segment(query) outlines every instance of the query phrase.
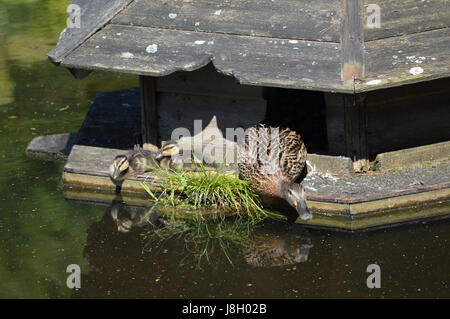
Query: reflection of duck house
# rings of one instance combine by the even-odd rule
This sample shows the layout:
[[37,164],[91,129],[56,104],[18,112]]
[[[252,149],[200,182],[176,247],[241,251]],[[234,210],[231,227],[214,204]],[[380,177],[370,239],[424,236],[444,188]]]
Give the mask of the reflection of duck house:
[[[450,197],[447,165],[434,165],[449,160],[450,115],[449,74],[450,9],[445,1],[323,0],[272,1],[268,0],[228,1],[74,0],[81,10],[81,28],[68,28],[62,33],[57,45],[49,54],[51,61],[70,70],[79,79],[93,70],[130,73],[140,76],[140,95],[129,91],[130,99],[141,100],[141,124],[134,127],[141,131],[143,143],[159,145],[161,141],[170,139],[174,128],[185,127],[194,135],[194,120],[202,120],[201,129],[212,128],[225,135],[225,129],[246,128],[266,118],[286,120],[300,131],[310,152],[309,161],[314,172],[326,174],[305,181],[311,208],[316,211],[335,212],[349,215],[409,206],[418,202],[441,201]],[[78,145],[73,148],[65,172],[65,183],[92,184],[110,188],[101,160],[89,170],[82,159],[97,158],[100,150]],[[419,166],[417,175],[387,173],[414,165]],[[385,176],[354,177],[356,173],[375,169]],[[234,140],[217,139],[215,143],[226,143],[228,153],[235,147]],[[181,143],[185,146],[193,140],[184,137]],[[382,24],[376,27],[378,8]],[[122,109],[116,117],[125,122]],[[101,125],[111,125],[111,119]],[[112,97],[111,106],[118,102]]]

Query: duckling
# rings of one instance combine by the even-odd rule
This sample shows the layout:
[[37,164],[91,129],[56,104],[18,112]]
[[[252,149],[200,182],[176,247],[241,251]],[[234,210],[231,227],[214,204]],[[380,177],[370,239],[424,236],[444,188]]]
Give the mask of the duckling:
[[122,201],[113,200],[110,209],[110,213],[112,218],[116,225],[119,232],[126,233],[130,231],[133,228],[141,227],[149,225],[157,225],[159,222],[159,218],[161,215],[160,211],[154,210],[150,215],[146,216],[149,209],[148,207],[144,207],[132,206],[126,204]]
[[[303,186],[295,181],[300,175],[305,165],[307,151],[300,134],[286,127],[274,127],[263,123],[259,123],[248,130],[242,142],[239,146],[238,161],[238,165],[241,179],[252,181],[252,186],[255,191],[267,196],[283,198],[292,206],[296,209],[301,219],[306,220],[311,219],[312,215],[307,209],[305,192]],[[278,136],[271,133],[275,133],[278,129]],[[264,152],[261,152],[261,148],[265,147]]]
[[114,160],[109,169],[109,174],[112,180],[116,182],[122,181],[128,177],[133,174],[142,174],[153,169],[158,166],[158,163],[153,152],[145,150],[141,150],[137,151],[130,151],[125,154],[116,156]]
[[163,143],[163,145],[159,152],[155,155],[155,159],[159,161],[161,167],[166,168],[170,168],[180,170],[184,168],[184,165],[181,154],[182,154],[182,150],[176,141],[171,140]]
[[192,152],[190,157],[190,161],[185,162],[184,152],[176,141],[171,140],[162,143],[163,145],[161,149],[155,156],[156,159],[159,160],[160,166],[164,168],[169,168],[177,170],[186,170],[194,172],[200,170],[216,170],[221,164],[211,165],[205,165],[201,168],[195,164],[201,162],[205,164],[203,160],[203,155],[198,153]]

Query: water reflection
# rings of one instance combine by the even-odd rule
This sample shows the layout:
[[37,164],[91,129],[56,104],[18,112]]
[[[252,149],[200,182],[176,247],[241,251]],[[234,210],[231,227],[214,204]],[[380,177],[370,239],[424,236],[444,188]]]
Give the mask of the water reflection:
[[150,214],[146,215],[151,207],[133,206],[125,204],[122,200],[114,200],[111,205],[110,210],[110,215],[117,227],[117,231],[124,233],[130,232],[131,228],[139,228],[152,225],[154,226],[159,224],[159,218],[161,217],[161,213],[157,210],[155,210]]
[[[88,266],[82,269],[82,289],[72,292],[72,297],[95,298],[123,297],[130,298],[207,298],[211,297],[256,298],[366,297],[433,296],[448,296],[448,279],[445,271],[448,264],[448,234],[445,227],[439,224],[409,226],[393,230],[382,230],[352,234],[306,229],[301,225],[269,220],[254,226],[229,220],[225,223],[204,222],[200,225],[182,222],[155,209],[146,219],[148,208],[127,205],[118,199],[112,205],[96,206],[103,211],[103,217],[89,226],[83,254]],[[366,285],[366,266],[372,263],[379,263],[384,273],[383,289],[369,290]],[[422,236],[422,242],[411,245],[419,232]],[[423,277],[412,276],[418,273]]]
[[[113,201],[104,217],[97,225],[92,225],[87,238],[100,236],[108,239],[99,241],[103,245],[117,245],[118,234],[134,233],[129,236],[120,238],[122,240],[139,240],[139,245],[134,244],[133,249],[141,250],[142,254],[152,254],[167,251],[166,246],[172,245],[175,240],[181,247],[182,257],[175,262],[182,264],[193,262],[200,267],[205,263],[214,263],[227,260],[232,265],[238,257],[242,259],[248,264],[254,267],[274,267],[291,265],[307,261],[309,252],[313,246],[308,231],[299,225],[293,225],[272,221],[267,221],[261,224],[255,224],[241,217],[232,217],[228,218],[218,217],[208,219],[194,218],[181,219],[175,217],[166,211],[164,214],[157,208],[127,205],[120,198]],[[88,240],[86,251],[90,253],[98,251],[102,254],[103,250],[94,249],[98,242]]]
[[237,286],[244,283],[232,281],[227,283],[226,278],[230,276],[243,276],[248,278],[252,276],[252,268],[262,269],[267,267],[277,269],[281,266],[294,266],[307,261],[312,242],[308,232],[299,225],[293,225],[272,221],[265,222],[261,225],[252,225],[240,219],[232,218],[217,220],[204,220],[201,224],[193,221],[176,219],[166,212],[163,214],[156,208],[148,215],[149,207],[127,205],[119,198],[106,208],[103,218],[89,227],[83,255],[89,264],[89,272],[83,273],[82,284],[84,288],[73,292],[73,297],[155,297],[159,298],[187,296],[191,298],[213,295],[225,297],[233,290],[234,297],[238,297]]
[[252,236],[248,246],[242,251],[246,262],[253,267],[272,267],[287,266],[307,261],[310,250],[313,247],[309,233],[306,229],[295,225],[280,225],[280,223],[274,223],[270,222],[256,230]]

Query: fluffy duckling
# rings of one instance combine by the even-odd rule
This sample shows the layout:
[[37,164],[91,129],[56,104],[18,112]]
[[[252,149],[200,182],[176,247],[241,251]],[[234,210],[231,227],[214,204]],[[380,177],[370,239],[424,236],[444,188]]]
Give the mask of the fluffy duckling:
[[118,182],[122,181],[128,177],[133,174],[142,174],[153,169],[158,166],[158,163],[153,152],[144,150],[137,151],[130,151],[125,154],[116,156],[114,160],[109,169],[109,173],[112,180]]
[[[184,162],[185,157],[182,149],[176,141],[170,140],[163,143],[161,150],[155,155],[155,159],[159,161],[161,167],[165,168],[169,168],[177,170],[197,171],[199,169],[196,163],[203,160],[203,157],[200,161],[201,156],[196,156],[193,151],[190,157],[190,161]],[[217,167],[209,166],[205,166],[201,169],[211,170],[215,170],[219,165]]]
[[166,168],[170,168],[180,170],[184,168],[184,164],[181,155],[182,151],[180,147],[176,141],[171,140],[164,143],[160,151],[155,155],[155,159],[159,161],[161,167]]

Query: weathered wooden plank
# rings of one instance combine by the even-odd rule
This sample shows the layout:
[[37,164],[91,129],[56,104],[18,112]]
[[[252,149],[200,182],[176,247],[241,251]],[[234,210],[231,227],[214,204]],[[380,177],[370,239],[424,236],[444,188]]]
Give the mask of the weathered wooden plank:
[[179,70],[192,71],[200,68],[212,61],[216,69],[227,75],[233,75],[242,84],[324,90],[341,90],[347,92],[340,84],[340,46],[333,43],[286,40],[217,34],[114,25],[109,25],[93,36],[63,61],[62,65],[68,67],[82,67],[86,69],[95,69],[155,76],[164,76]]
[[69,173],[86,174],[98,176],[108,176],[109,167],[116,156],[124,153],[124,150],[96,147],[78,145],[74,145],[64,168],[64,171]]
[[355,79],[364,77],[364,48],[363,44],[364,40],[363,36],[362,15],[362,10],[360,1],[350,0],[343,0],[343,9],[344,15],[341,30],[342,64],[341,79],[351,85],[353,85],[354,78]]
[[56,134],[43,136],[39,136],[33,139],[29,144],[26,151],[27,156],[34,158],[45,160],[66,160],[72,148],[77,137],[77,133],[66,133],[62,134]]
[[221,74],[216,70],[212,64],[208,64],[208,65],[198,70],[190,72],[176,72],[164,77],[155,78],[157,92],[174,93],[199,94],[204,95],[231,97],[241,99],[263,99],[265,91],[263,87],[244,85],[239,84],[234,77]]
[[[365,203],[359,204],[343,204],[324,202],[312,200],[307,201],[308,208],[314,213],[314,218],[307,222],[297,219],[296,223],[301,223],[308,227],[323,227],[353,231],[393,226],[433,219],[449,218],[449,203],[416,206],[409,209],[401,209],[410,205],[412,201],[430,202],[448,198],[450,194],[450,189],[443,190],[431,191],[418,194],[399,196],[392,200],[381,200],[370,203],[370,209],[377,209],[377,214],[369,210]],[[95,192],[84,186],[86,182],[90,185],[102,185],[102,179],[108,182],[107,177],[84,176],[76,174],[65,173],[65,180],[72,185],[84,187],[72,187],[64,189],[64,197],[68,200],[75,201],[79,203],[94,203],[107,206],[114,205],[118,198],[117,194],[110,192]],[[123,190],[120,196],[120,200],[128,205],[140,206],[146,213],[151,202],[145,194],[135,192],[143,189],[138,183],[132,184],[127,182],[127,190],[133,189],[133,193]],[[263,198],[265,206],[270,207],[274,206],[280,209],[292,209],[286,202],[278,201],[274,205],[273,201]],[[160,206],[158,211],[168,209],[171,214],[175,212],[174,208]],[[182,212],[178,212],[180,217],[189,218]],[[206,216],[206,212],[201,210],[197,212]],[[160,190],[154,187],[154,191]]]
[[449,61],[450,51],[450,28],[442,29],[402,36],[366,42],[365,45],[365,70],[366,75],[365,79],[355,82],[355,88],[356,92],[360,92],[418,82],[446,77],[450,76],[450,65]]
[[307,160],[309,164],[307,165],[308,173],[317,172],[323,173],[327,173],[332,175],[344,177],[350,177],[354,175],[353,162],[350,158],[342,156],[334,156],[314,154],[307,154]]
[[[385,0],[364,0],[364,18],[365,40],[368,41],[390,37],[409,34],[443,28],[450,26],[450,6],[448,0],[435,0],[431,1],[417,0],[403,0],[399,1]],[[375,5],[379,7],[380,11],[380,27],[370,27],[373,25],[370,16],[375,13],[368,5]]]
[[103,26],[116,14],[134,0],[98,0],[94,1],[86,0],[73,0],[71,5],[73,6],[68,8],[69,17],[73,19],[62,32],[57,45],[53,50],[48,53],[48,56],[53,63],[60,63],[63,58],[86,40],[90,36]]
[[136,0],[129,7],[114,18],[111,23],[161,28],[207,32],[269,37],[287,39],[297,39],[339,42],[339,27],[341,16],[341,0],[286,0],[282,1],[264,0],[230,0],[226,1],[208,0],[185,1],[167,0]]
[[[445,189],[449,189],[450,185],[449,175],[450,169],[450,165],[441,165],[432,168],[430,167],[413,168],[411,169],[380,174],[369,175],[346,178],[335,176],[328,176],[324,175],[320,178],[315,174],[309,175],[304,179],[302,183],[307,191],[308,199],[318,201],[336,203],[346,203],[350,204],[361,203],[359,213],[364,211],[363,203],[367,203],[378,200],[391,199],[400,196],[415,194],[431,191]],[[412,196],[409,207],[417,204]],[[450,194],[447,190],[446,194]]]
[[[357,231],[366,231],[422,222],[427,221],[445,219],[450,217],[448,213],[449,207],[448,203],[422,205],[404,209],[413,202],[412,198],[416,197],[417,202],[427,202],[434,201],[441,196],[443,192],[447,191],[447,196],[450,194],[448,189],[443,191],[432,191],[415,195],[409,195],[398,197],[392,200],[380,200],[367,207],[366,203],[350,205],[333,204],[320,202],[308,201],[306,205],[316,212],[323,212],[314,215],[312,220],[305,222],[299,218],[295,222],[311,228],[343,230],[352,232]],[[363,211],[357,215],[352,213],[351,218],[347,218],[339,216],[343,214],[347,215],[356,210],[361,210]],[[374,213],[373,208],[380,210]]]
[[431,165],[443,162],[450,162],[450,141],[433,144],[396,151],[378,154],[375,160],[375,164],[378,170],[386,171],[394,169],[405,168],[412,166],[420,166]]

